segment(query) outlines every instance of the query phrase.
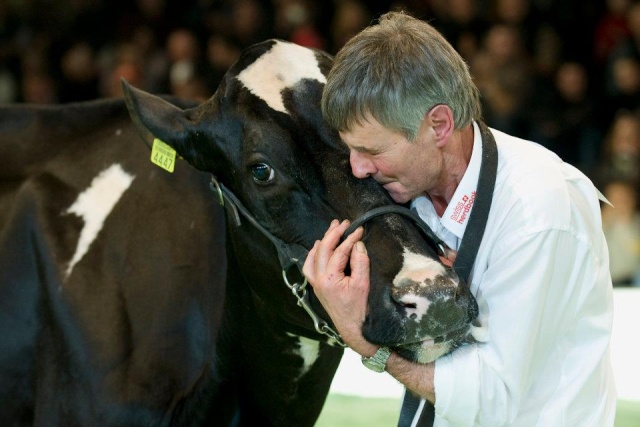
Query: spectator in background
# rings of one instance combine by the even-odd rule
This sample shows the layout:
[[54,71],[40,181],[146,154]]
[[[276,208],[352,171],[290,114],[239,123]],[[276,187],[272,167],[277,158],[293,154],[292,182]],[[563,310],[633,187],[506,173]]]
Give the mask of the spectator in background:
[[[130,41],[133,50],[138,56],[138,62],[135,64],[140,67],[140,72],[142,75],[141,87],[146,90],[152,93],[167,93],[168,89],[166,86],[169,62],[166,51],[160,44],[161,42],[151,28],[145,25],[134,28]],[[130,58],[130,62],[134,62],[134,58]]]
[[610,257],[610,268],[613,286],[626,286],[631,285],[640,286],[640,215],[638,211],[638,195],[636,187],[630,182],[622,180],[613,180],[604,187],[604,195],[612,204],[602,204],[602,217],[603,229],[608,245]]
[[450,0],[442,4],[438,21],[434,23],[445,37],[456,49],[466,61],[470,61],[475,55],[480,47],[482,35],[487,31],[489,24],[478,12],[479,4],[472,0]]
[[55,84],[48,74],[42,73],[32,73],[23,77],[21,90],[22,96],[22,101],[26,103],[37,104],[53,104],[57,102]]
[[612,53],[625,38],[629,37],[630,33],[627,23],[626,14],[631,2],[628,0],[606,0],[606,12],[598,21],[594,32],[593,55],[597,64],[604,65]]
[[275,33],[277,37],[289,40],[295,43],[303,46],[325,50],[328,46],[325,38],[317,28],[315,22],[317,3],[313,3],[308,0],[273,0],[276,6],[275,13]]
[[602,149],[602,157],[593,176],[597,184],[601,187],[607,183],[614,180],[618,181],[622,180],[631,183],[636,189],[640,188],[640,121],[635,113],[627,111],[620,111],[615,118],[611,126],[608,130]]
[[241,54],[241,49],[231,40],[227,37],[219,33],[214,33],[209,38],[207,42],[205,67],[203,73],[206,85],[209,93],[214,93],[229,67],[235,63]]
[[471,70],[482,96],[484,117],[488,125],[519,137],[528,137],[528,128],[526,124],[524,108],[529,99],[532,79],[532,71],[530,58],[523,46],[518,32],[514,27],[503,24],[495,24],[488,31],[483,42],[483,46],[478,53],[471,61]]
[[603,117],[607,123],[611,123],[617,111],[622,109],[627,110],[634,111],[640,108],[640,60],[634,57],[619,56],[613,61],[612,68],[612,85],[605,97],[605,101],[604,105],[606,109],[603,113]]
[[491,16],[492,20],[495,24],[503,24],[509,26],[518,32],[522,49],[526,49],[529,54],[533,51],[533,46],[540,24],[540,19],[536,11],[532,6],[530,0],[491,0],[492,12]]
[[631,57],[640,58],[640,2],[633,2],[628,8],[625,15],[626,25],[625,35],[615,43],[615,47],[607,56],[607,62],[610,63],[615,59],[619,57]]
[[556,73],[551,96],[545,100],[540,100],[541,94],[538,94],[538,103],[533,103],[532,116],[535,123],[531,129],[531,138],[555,152],[565,161],[586,172],[592,171],[598,161],[601,150],[602,131],[597,123],[597,106],[589,89],[588,75],[581,63],[569,61],[561,64]]
[[168,76],[169,78],[169,87],[172,94],[185,99],[192,99],[202,102],[206,100],[210,95],[206,89],[206,85],[201,76],[202,66],[198,41],[194,33],[187,29],[176,29],[169,34],[167,41],[167,53],[169,64]]
[[333,20],[331,26],[331,34],[333,42],[333,46],[331,46],[331,50],[335,52],[341,48],[349,39],[369,24],[372,18],[367,10],[360,1],[352,0],[343,0],[337,4]]
[[46,48],[42,44],[33,43],[31,49],[23,53],[21,60],[21,89],[20,102],[40,104],[52,104],[58,102],[57,90],[56,83],[50,74],[49,65],[46,56]]
[[232,29],[232,35],[237,42],[242,46],[246,47],[252,44],[260,42],[269,37],[273,24],[269,18],[270,16],[266,9],[267,5],[262,3],[257,0],[237,0],[232,3],[231,23]]
[[98,85],[98,68],[94,50],[90,45],[84,42],[78,42],[71,46],[63,55],[60,61],[62,75],[60,93],[60,102],[66,102],[92,100],[99,97]]
[[19,92],[18,83],[19,51],[15,38],[19,25],[18,18],[15,13],[9,6],[9,0],[0,0],[0,103],[14,102],[18,100]]
[[115,47],[111,53],[111,57],[104,59],[101,68],[101,95],[104,97],[119,97],[123,96],[121,85],[121,79],[123,78],[133,85],[144,89],[144,59],[141,53],[133,43],[120,43]]

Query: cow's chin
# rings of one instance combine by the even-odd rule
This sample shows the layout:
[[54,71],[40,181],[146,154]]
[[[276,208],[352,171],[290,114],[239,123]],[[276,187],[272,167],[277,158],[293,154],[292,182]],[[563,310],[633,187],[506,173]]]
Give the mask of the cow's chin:
[[450,341],[435,343],[431,340],[420,343],[416,343],[402,346],[395,349],[400,356],[409,360],[422,364],[430,363],[452,351],[456,346]]
[[480,343],[488,341],[488,330],[486,325],[482,326],[478,323],[474,323],[456,331],[451,332],[442,337],[434,338],[428,338],[418,342],[403,344],[393,348],[403,358],[422,364],[428,364],[445,355],[466,344],[473,343]]

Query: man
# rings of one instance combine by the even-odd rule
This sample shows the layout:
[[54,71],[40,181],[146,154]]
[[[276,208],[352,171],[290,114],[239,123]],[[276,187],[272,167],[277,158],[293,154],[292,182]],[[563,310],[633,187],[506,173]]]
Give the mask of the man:
[[[421,217],[450,247],[458,249],[466,228],[469,209],[473,204],[486,139],[496,140],[498,155],[497,176],[485,231],[470,278],[471,291],[478,300],[481,321],[488,327],[488,342],[466,345],[426,366],[403,359],[392,351],[385,368],[411,392],[435,403],[435,426],[613,426],[616,396],[609,357],[609,343],[612,321],[612,292],[607,249],[601,228],[598,192],[584,175],[541,146],[483,127],[478,93],[464,61],[433,27],[403,13],[389,13],[350,40],[337,55],[324,91],[322,105],[326,120],[338,130],[349,148],[353,175],[362,178],[370,176],[382,184],[397,203],[411,203]],[[380,348],[363,338],[361,328],[366,315],[370,263],[359,231],[338,244],[349,222],[335,222],[310,252],[303,270],[345,342],[362,357],[372,357]],[[352,271],[348,277],[343,273],[348,262]]]

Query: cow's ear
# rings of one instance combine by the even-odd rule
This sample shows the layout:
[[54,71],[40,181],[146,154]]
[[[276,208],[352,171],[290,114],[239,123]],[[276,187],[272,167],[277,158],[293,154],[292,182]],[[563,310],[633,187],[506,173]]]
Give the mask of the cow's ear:
[[187,115],[188,110],[184,110],[159,97],[133,87],[123,79],[122,84],[125,101],[131,117],[137,130],[147,145],[151,146],[156,137],[173,147],[182,155],[188,151],[185,146],[188,142],[189,131],[192,124]]

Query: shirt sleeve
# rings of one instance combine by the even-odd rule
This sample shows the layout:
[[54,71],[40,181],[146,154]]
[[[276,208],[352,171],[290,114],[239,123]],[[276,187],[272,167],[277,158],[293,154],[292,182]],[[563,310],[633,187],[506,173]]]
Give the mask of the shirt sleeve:
[[[549,374],[548,360],[561,361],[554,353],[562,352],[565,345],[580,346],[575,342],[568,343],[578,316],[601,316],[606,307],[593,307],[585,302],[598,277],[599,260],[595,259],[587,240],[562,230],[548,230],[524,235],[514,234],[492,248],[488,266],[480,278],[478,299],[485,302],[488,310],[489,340],[485,343],[465,346],[436,361],[435,370],[436,416],[455,426],[500,426],[510,424],[518,414],[523,398],[532,386],[533,381],[541,375],[549,375],[549,381],[560,381],[560,371],[554,377]],[[595,329],[608,327],[596,321],[591,324]]]

